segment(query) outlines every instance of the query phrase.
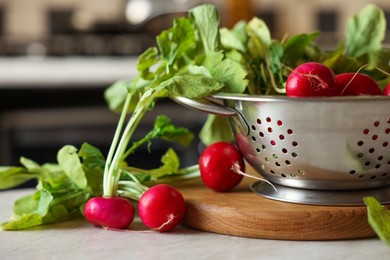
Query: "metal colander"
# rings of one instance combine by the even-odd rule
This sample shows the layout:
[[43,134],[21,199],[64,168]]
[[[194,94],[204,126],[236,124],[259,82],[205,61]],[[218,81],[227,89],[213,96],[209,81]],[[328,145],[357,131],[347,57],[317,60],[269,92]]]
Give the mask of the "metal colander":
[[228,116],[235,138],[236,144],[246,160],[259,174],[276,186],[276,191],[265,182],[257,182],[251,186],[253,191],[267,197],[285,201],[312,204],[350,204],[354,205],[363,203],[362,196],[372,195],[385,204],[390,202],[390,137],[390,98],[377,96],[309,98],[295,98],[271,96],[253,96],[241,94],[221,94],[212,96],[204,102],[179,97],[173,98],[181,104],[202,111],[218,115]]

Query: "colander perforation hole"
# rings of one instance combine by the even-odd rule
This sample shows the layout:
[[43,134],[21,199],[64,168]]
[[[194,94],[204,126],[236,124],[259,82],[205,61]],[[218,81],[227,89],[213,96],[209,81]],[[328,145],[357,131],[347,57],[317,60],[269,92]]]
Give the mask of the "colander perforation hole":
[[360,179],[365,179],[373,180],[379,178],[390,178],[388,170],[389,170],[388,155],[390,152],[387,148],[389,147],[388,135],[390,132],[390,127],[385,123],[390,124],[390,116],[384,120],[377,119],[373,120],[370,127],[362,128],[361,133],[362,134],[361,138],[356,141],[355,145],[355,159],[359,160],[359,167],[355,169],[351,169],[348,171],[350,176],[355,176]]
[[255,118],[254,123],[250,127],[251,133],[250,138],[255,144],[253,151],[260,157],[263,164],[261,169],[271,174],[283,177],[282,174],[287,178],[291,177],[295,178],[303,175],[303,172],[291,172],[291,170],[287,171],[287,167],[292,168],[294,164],[294,159],[298,157],[298,154],[295,148],[299,145],[298,141],[300,141],[293,137],[294,132],[292,128],[286,127],[286,123],[282,119],[269,116]]

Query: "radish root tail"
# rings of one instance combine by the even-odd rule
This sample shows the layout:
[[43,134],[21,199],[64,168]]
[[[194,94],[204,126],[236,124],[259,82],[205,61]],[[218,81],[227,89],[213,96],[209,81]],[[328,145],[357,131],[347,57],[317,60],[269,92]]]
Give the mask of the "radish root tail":
[[241,172],[240,166],[238,162],[236,162],[232,165],[231,169],[236,173],[253,179],[259,180],[265,182],[271,186],[275,191],[276,193],[277,191],[277,190],[275,186],[270,182],[264,178],[260,177],[257,177],[246,173],[242,171]]
[[160,226],[156,228],[153,228],[153,230],[159,231],[165,227],[167,225],[171,224],[176,217],[174,214],[169,214],[167,217],[167,221],[165,222]]

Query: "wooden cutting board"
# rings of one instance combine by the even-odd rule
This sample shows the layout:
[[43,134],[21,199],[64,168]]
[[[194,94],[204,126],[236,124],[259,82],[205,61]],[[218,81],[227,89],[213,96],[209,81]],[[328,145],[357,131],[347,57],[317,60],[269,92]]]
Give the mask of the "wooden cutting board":
[[244,178],[243,182],[234,190],[223,193],[214,192],[202,185],[180,188],[187,202],[187,211],[184,221],[184,225],[203,231],[242,237],[287,240],[331,240],[374,237],[375,233],[367,222],[367,211],[365,206],[321,206],[297,204],[277,201],[265,198],[250,191],[249,186],[253,179]]

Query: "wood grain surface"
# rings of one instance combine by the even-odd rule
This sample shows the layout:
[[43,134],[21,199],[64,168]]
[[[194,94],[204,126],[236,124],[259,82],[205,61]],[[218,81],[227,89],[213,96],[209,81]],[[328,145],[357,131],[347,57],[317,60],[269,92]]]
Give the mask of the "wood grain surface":
[[256,238],[287,240],[334,240],[372,237],[377,236],[367,222],[367,211],[365,206],[321,206],[297,204],[277,201],[265,198],[250,191],[249,186],[253,179],[244,178],[243,182],[234,190],[223,193],[214,192],[203,185],[180,188],[186,200],[188,209],[183,224],[198,230],[228,235]]

